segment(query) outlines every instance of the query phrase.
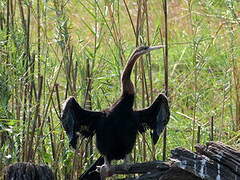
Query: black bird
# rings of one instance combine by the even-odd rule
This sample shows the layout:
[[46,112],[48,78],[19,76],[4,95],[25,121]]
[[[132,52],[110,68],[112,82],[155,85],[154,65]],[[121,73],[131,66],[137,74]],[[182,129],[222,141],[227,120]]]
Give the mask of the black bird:
[[134,86],[130,79],[131,72],[136,61],[140,56],[153,50],[162,48],[165,46],[155,46],[151,47],[145,46],[141,46],[134,51],[125,67],[121,77],[121,95],[118,101],[109,108],[103,111],[92,111],[83,109],[77,102],[74,97],[69,97],[64,104],[61,121],[66,132],[70,140],[70,145],[74,148],[76,148],[77,140],[80,135],[86,138],[90,137],[96,134],[96,145],[98,150],[104,157],[104,168],[100,168],[101,175],[108,176],[108,172],[111,161],[114,160],[124,159],[132,150],[135,144],[136,138],[138,132],[143,132],[147,129],[152,129],[151,136],[154,145],[157,142],[160,134],[168,123],[170,114],[169,110],[168,101],[164,94],[160,94],[152,104],[152,105],[145,109],[141,110],[133,110],[134,98],[135,95]]

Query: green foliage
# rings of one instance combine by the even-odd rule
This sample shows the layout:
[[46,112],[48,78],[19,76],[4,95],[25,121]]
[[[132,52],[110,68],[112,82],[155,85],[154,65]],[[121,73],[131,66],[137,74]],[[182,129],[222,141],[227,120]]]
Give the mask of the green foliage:
[[[117,100],[121,91],[120,82],[121,72],[129,56],[135,47],[143,44],[155,45],[164,43],[164,17],[162,3],[156,0],[148,1],[144,4],[139,1],[128,1],[126,5],[121,1],[117,0],[99,1],[94,0],[76,1],[34,1],[28,0],[16,5],[16,9],[11,7],[6,1],[0,2],[0,145],[0,169],[9,164],[19,161],[32,161],[38,163],[46,163],[53,169],[58,179],[67,179],[78,176],[98,155],[95,145],[86,147],[87,141],[81,141],[79,150],[75,152],[69,148],[68,140],[59,121],[61,105],[67,97],[71,95],[75,96],[81,105],[94,110],[104,110]],[[219,140],[238,148],[240,122],[238,110],[240,105],[239,94],[240,82],[239,78],[240,70],[239,8],[240,2],[233,0],[216,0],[182,1],[172,0],[168,2],[169,84],[169,98],[171,109],[171,118],[168,125],[167,148],[167,153],[170,157],[170,150],[180,146],[190,149],[197,143],[197,127],[201,127],[200,143],[204,143],[210,140],[211,118],[214,122],[213,132],[215,140]],[[136,109],[144,108],[151,103],[158,94],[164,90],[164,62],[163,53],[159,51],[143,57],[137,64],[132,75],[132,79],[136,87]],[[139,135],[135,149],[132,155],[136,161],[152,160],[153,158],[162,159],[162,138],[158,143],[154,152],[151,145],[150,136],[146,133],[146,143],[143,136]],[[23,14],[19,11],[20,6],[23,10]]]

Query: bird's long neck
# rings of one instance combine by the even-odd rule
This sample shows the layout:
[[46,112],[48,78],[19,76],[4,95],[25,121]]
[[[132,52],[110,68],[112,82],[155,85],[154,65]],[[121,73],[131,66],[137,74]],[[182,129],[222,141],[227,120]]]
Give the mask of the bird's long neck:
[[125,94],[135,94],[134,87],[133,83],[132,83],[130,78],[133,67],[135,63],[139,56],[134,53],[133,53],[130,58],[123,71],[121,79],[122,87],[122,95]]

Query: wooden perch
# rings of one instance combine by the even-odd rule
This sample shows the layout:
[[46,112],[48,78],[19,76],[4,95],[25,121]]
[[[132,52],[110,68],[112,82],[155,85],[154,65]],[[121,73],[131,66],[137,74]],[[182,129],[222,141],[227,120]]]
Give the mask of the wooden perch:
[[[191,151],[183,148],[177,148],[171,151],[171,162],[156,161],[132,164],[118,165],[112,166],[110,170],[112,174],[139,174],[139,177],[133,178],[125,178],[125,180],[198,180],[202,179],[211,180],[240,180],[240,152],[230,147],[219,142],[210,142],[205,145],[196,145],[196,152]],[[15,180],[17,176],[19,180],[24,180],[20,177],[30,177],[27,179],[51,180],[54,178],[51,170],[47,166],[43,165],[36,165],[29,163],[17,163],[6,168],[4,176],[4,180]],[[78,180],[101,180],[99,173],[95,171],[96,167],[102,165],[104,161],[103,157],[99,157],[99,159],[92,164],[89,169],[86,170]]]
[[[110,171],[111,174],[146,174],[149,176],[154,176],[158,177],[159,175],[159,173],[163,173],[164,172],[170,168],[170,164],[167,163],[162,161],[153,161],[151,162],[140,163],[130,164],[124,164],[111,166]],[[96,180],[101,179],[100,176],[100,174],[95,171],[96,167],[102,165],[103,163],[103,157],[99,157],[97,161],[90,166],[79,178],[79,180],[92,180],[92,179]],[[157,172],[154,173],[149,173],[153,170]]]
[[164,171],[169,169],[170,167],[170,165],[165,162],[161,161],[151,161],[153,162],[138,163],[132,164],[128,164],[116,165],[111,167],[110,170],[112,174],[136,174],[141,173],[141,174],[150,172],[154,169],[160,171]]
[[[166,162],[160,161],[154,161],[150,162],[140,163],[130,164],[126,164],[116,165],[112,166],[110,170],[111,174],[144,174],[136,178],[125,178],[124,180],[146,180],[153,179],[159,180],[160,176],[162,180],[200,180],[200,178],[189,172],[175,166],[172,166],[172,164]],[[80,176],[79,180],[101,180],[99,172],[97,177],[96,171],[93,171],[93,168],[101,164],[97,163],[101,161],[101,156],[95,163],[91,165],[91,167],[87,170]]]
[[198,145],[195,147],[197,151],[196,153],[190,151],[182,148],[177,148],[172,151],[172,160],[176,162],[174,164],[180,168],[192,173],[199,177],[203,179],[210,180],[240,180],[239,170],[240,166],[240,152],[237,151],[221,143],[217,142],[210,142],[205,145]]
[[189,172],[175,166],[171,166],[173,167],[170,167],[166,170],[162,171],[158,170],[155,169],[138,177],[134,178],[128,178],[123,180],[200,180],[202,179]]
[[230,147],[219,142],[208,142],[206,146],[198,145],[195,147],[197,152],[200,154],[202,154],[219,163],[220,164],[222,164],[227,167],[232,171],[239,176],[240,176],[240,152],[235,150]]
[[136,179],[141,180],[147,179],[172,180],[197,180],[201,179],[212,180],[240,180],[240,152],[235,150],[232,148],[219,142],[210,142],[205,145],[196,145],[196,153],[183,148],[177,148],[171,151],[171,162],[165,163],[167,162],[157,161],[142,163],[132,164],[127,166],[121,165],[111,167],[112,174],[135,174],[137,173],[142,175],[136,178],[129,178],[125,180],[132,180]]

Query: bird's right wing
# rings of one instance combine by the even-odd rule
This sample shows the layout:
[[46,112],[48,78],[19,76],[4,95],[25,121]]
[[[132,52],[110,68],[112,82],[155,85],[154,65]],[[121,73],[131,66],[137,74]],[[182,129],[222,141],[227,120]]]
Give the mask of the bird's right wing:
[[96,128],[96,122],[102,117],[103,113],[101,112],[92,111],[86,110],[80,107],[80,106],[77,102],[74,97],[69,97],[65,102],[63,108],[61,119],[61,122],[69,138],[71,146],[76,149],[77,141],[77,140],[80,134],[81,135],[86,138],[93,136],[95,132]]

